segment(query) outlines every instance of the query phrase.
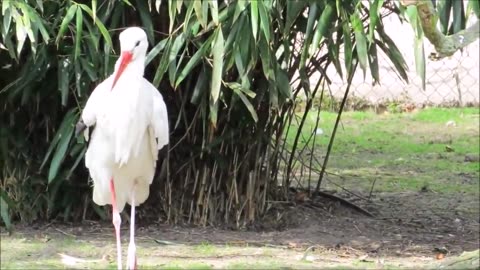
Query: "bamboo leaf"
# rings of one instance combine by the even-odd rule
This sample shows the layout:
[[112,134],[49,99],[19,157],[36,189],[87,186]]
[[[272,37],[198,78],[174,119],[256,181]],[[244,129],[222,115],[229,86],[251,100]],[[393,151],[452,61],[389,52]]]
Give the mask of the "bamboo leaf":
[[268,12],[264,1],[259,1],[258,4],[258,9],[260,16],[260,25],[262,29],[268,44],[271,39],[270,28],[270,22],[271,18],[272,17],[268,16]]
[[372,77],[374,80],[373,84],[375,85],[376,84],[380,82],[379,68],[377,51],[375,43],[374,45],[373,43],[370,47],[368,55],[370,69]]
[[373,41],[374,33],[375,28],[379,20],[379,16],[380,9],[383,5],[384,0],[373,0],[373,2],[371,5],[369,10],[370,18],[369,28],[368,39],[370,43]]
[[11,12],[11,8],[8,6],[10,5],[8,1],[4,2],[6,3],[2,3],[3,7],[2,9],[3,21],[2,33],[2,37],[6,37],[9,31],[11,22],[13,17]]
[[70,22],[73,18],[76,13],[78,6],[74,4],[70,6],[63,20],[62,21],[60,28],[59,28],[56,40],[57,47],[58,45],[60,40],[64,35],[65,31],[66,31],[68,26]]
[[367,40],[363,31],[363,24],[361,20],[358,15],[357,13],[353,14],[351,18],[352,28],[354,29],[355,41],[355,46],[357,53],[358,59],[363,72],[365,78],[366,73],[367,63],[367,56],[368,52],[367,47]]
[[283,95],[282,96],[286,98],[290,98],[292,97],[292,93],[289,79],[287,74],[284,70],[279,67],[277,67],[276,72],[276,76],[275,74],[276,81],[275,81],[279,90],[279,93]]
[[418,14],[416,6],[408,6],[405,12],[407,15],[410,23],[414,31],[416,37],[418,37],[420,34],[421,36],[422,28],[418,26],[421,24],[419,22]]
[[152,20],[151,15],[149,9],[148,11],[147,1],[143,0],[136,0],[137,5],[136,6],[138,9],[142,23],[145,28],[146,33],[149,41],[152,45],[154,42],[154,32]]
[[[227,52],[232,50],[232,46],[233,46],[238,43],[239,36],[238,34],[239,28],[244,27],[245,20],[246,16],[242,16],[242,18],[236,23],[231,27],[224,45],[225,49],[223,49]],[[243,41],[241,42],[247,44],[246,41]],[[229,69],[227,64],[227,70]]]
[[218,9],[218,5],[217,1],[208,1],[208,2],[210,6],[211,14],[214,25],[217,26],[219,24]]
[[[100,20],[96,20],[95,23],[96,27],[97,26],[105,40],[110,49],[113,48],[113,41],[112,43],[111,37],[108,31]],[[93,18],[93,13],[91,9],[87,6],[83,4],[79,4],[79,6]]]
[[97,0],[92,0],[92,10],[94,24],[96,22],[97,4]]
[[170,61],[168,68],[168,78],[171,86],[176,90],[176,88],[174,86],[175,82],[175,78],[177,69],[177,59],[172,59],[174,60]]
[[[452,15],[453,20],[452,24],[453,30],[453,34],[457,33],[462,30],[465,29],[466,24],[465,17],[464,2],[462,1],[453,1],[453,17]],[[475,1],[479,1],[477,0],[472,0]]]
[[95,81],[98,79],[97,74],[97,73],[94,69],[94,65],[83,58],[80,58],[81,66],[82,70],[86,72],[89,77],[90,81]]
[[165,50],[160,61],[160,63],[156,70],[153,82],[154,87],[158,87],[159,84],[164,74],[168,67],[170,61],[169,61],[171,46],[172,48],[172,43],[170,38],[168,38],[168,39]]
[[7,10],[9,10],[13,8],[16,8],[11,4],[15,4],[15,2],[7,1],[3,2],[2,0],[2,15],[5,15]]
[[66,155],[67,150],[74,130],[74,122],[75,118],[65,119],[70,121],[67,123],[67,127],[64,134],[60,134],[60,139],[57,147],[52,159],[48,175],[48,183],[51,184],[52,180],[54,180],[57,175],[59,169]]
[[204,29],[205,27],[206,29],[207,23],[206,18],[204,17],[202,9],[202,1],[198,0],[199,1],[193,1],[193,5],[195,12],[196,15],[198,20]]
[[232,22],[232,24],[234,24],[238,18],[241,13],[245,10],[247,5],[246,6],[247,1],[237,1]]
[[321,37],[325,37],[328,30],[332,22],[332,16],[334,13],[334,7],[329,3],[326,4],[325,8],[320,16],[313,38],[311,45],[310,55],[313,55],[318,48],[321,40]]
[[[162,0],[155,0],[155,6],[157,13],[160,13],[160,8]],[[195,2],[197,1],[192,1]]]
[[123,2],[129,6],[133,8],[135,7],[127,0],[122,0],[122,2]]
[[407,82],[408,82],[408,76],[406,72],[408,69],[408,67],[401,53],[390,38],[382,31],[384,30],[380,30],[379,33],[382,37],[382,41],[376,41],[377,46],[379,46],[386,55],[387,55],[394,65],[399,76]]
[[414,48],[415,64],[417,75],[419,75],[422,81],[422,89],[425,90],[426,86],[426,78],[425,59],[425,55],[423,41],[423,32],[420,19],[418,15],[418,11],[416,7],[412,6],[409,6],[406,11],[406,15],[407,14],[415,34],[414,43]]
[[37,5],[40,10],[41,13],[45,12],[44,11],[43,1],[41,0],[36,0]]
[[234,59],[236,67],[240,75],[244,75],[246,72],[244,64],[242,58],[241,52],[239,46],[235,46],[234,55]]
[[[216,127],[218,116],[218,106],[219,102],[214,102],[212,96],[210,96],[209,103],[209,114],[210,124],[213,129],[217,128]],[[211,139],[211,136],[210,137]]]
[[27,33],[25,27],[23,23],[22,16],[21,18],[18,14],[15,19],[16,23],[16,27],[17,47],[17,55],[21,55],[20,54],[23,48],[27,35]]
[[0,214],[4,223],[5,223],[6,229],[10,231],[12,226],[11,223],[9,211],[9,206],[2,196],[1,198],[0,196]]
[[87,19],[86,21],[85,19],[84,24],[88,30],[88,37],[87,41],[89,41],[89,45],[93,45],[94,50],[93,53],[90,50],[91,55],[96,55],[96,53],[98,53],[100,39],[97,33],[94,29],[93,27]]
[[251,19],[252,31],[254,39],[257,40],[258,26],[258,3],[256,0],[252,0],[250,1],[251,13]]
[[438,1],[437,7],[440,24],[442,31],[443,34],[448,34],[448,30],[450,21],[450,16],[452,9],[452,1],[454,0],[444,0],[442,1]]
[[182,33],[176,37],[170,50],[169,55],[169,60],[170,62],[176,59],[179,54],[180,49],[184,46],[185,42],[185,33]]
[[[243,75],[245,74],[256,65],[258,53],[252,52],[253,48],[257,48],[254,41],[252,39],[252,33],[250,27],[240,27],[238,31],[239,32],[238,36],[238,40],[242,40],[241,44],[237,42],[235,45],[237,48],[236,52],[238,52],[236,57],[240,57],[245,68]],[[245,23],[248,25],[248,22]]]
[[[103,61],[104,65],[103,70],[104,77],[110,76],[109,75],[111,70],[113,69],[114,61],[111,61],[111,57],[110,57],[109,53],[104,53]],[[103,51],[106,52],[110,52],[112,48],[107,44],[105,42]]]
[[61,59],[58,63],[58,82],[59,90],[61,93],[61,101],[63,106],[67,106],[67,101],[69,89],[69,85],[70,65],[72,64],[69,58],[67,57],[68,58]]
[[[305,40],[303,46],[300,63],[300,68],[303,69],[308,58],[308,50],[310,47],[312,39],[312,34],[314,25],[316,20],[318,8],[317,3],[313,2],[310,7],[308,16],[307,25],[305,33]],[[302,77],[306,78],[305,76]]]
[[[334,40],[329,40],[327,44],[328,51],[329,57],[332,61],[336,70],[340,76],[341,77],[343,77],[343,73],[341,64],[340,63],[340,42],[338,42],[338,41],[341,37],[339,34],[337,38],[337,42],[332,41]],[[353,57],[353,49],[351,52],[351,57]]]
[[[344,58],[345,66],[347,73],[348,77],[350,73],[352,68],[353,50],[352,39],[351,32],[349,24],[345,22],[346,23],[342,23],[343,34],[344,38]],[[344,17],[346,16],[341,16]]]
[[184,24],[183,31],[185,32],[189,31],[190,25],[190,20],[192,16],[193,11],[195,3],[195,1],[187,1],[186,4],[188,7],[187,6],[187,11],[184,20]]
[[[10,35],[7,35],[4,39],[5,45],[11,58],[16,60],[18,64],[18,58],[16,54],[15,53],[15,46],[12,40],[11,39]],[[2,90],[3,92],[3,89]]]
[[416,38],[415,41],[415,46],[414,53],[415,57],[416,71],[417,73],[420,77],[422,81],[422,89],[425,90],[426,88],[426,71],[425,54],[424,47],[423,38]]
[[152,49],[147,55],[146,58],[145,65],[147,65],[159,54],[161,50],[163,50],[169,39],[164,39],[161,41],[156,45]]
[[171,34],[173,30],[173,26],[175,21],[176,14],[176,10],[175,1],[168,1],[168,5],[169,17],[170,18],[169,23],[169,33]]
[[83,24],[83,14],[81,10],[77,8],[76,13],[76,28],[75,39],[75,43],[74,60],[76,61],[78,57],[80,54],[80,48],[82,36]]
[[268,44],[268,40],[267,40],[262,37],[260,37],[259,42],[257,48],[259,49],[260,53],[260,54],[263,72],[265,76],[268,80],[275,80],[275,76],[274,71],[275,71],[272,67],[272,63],[271,50]]
[[48,32],[44,24],[40,18],[41,17],[36,16],[36,18],[35,22],[38,27],[43,39],[46,44],[48,44],[50,37]]
[[116,5],[111,13],[112,14],[108,16],[109,18],[110,23],[109,24],[110,29],[114,29],[120,27],[123,22],[122,22],[124,14],[125,8],[124,9],[123,5]]
[[365,35],[362,31],[355,31],[355,41],[356,45],[355,46],[357,53],[360,65],[364,73],[364,77],[365,77],[367,66],[367,41]]
[[175,88],[179,87],[178,86],[191,71],[199,62],[201,58],[205,56],[205,53],[207,50],[211,45],[212,39],[210,39],[205,42],[202,45],[197,51],[190,59],[178,76],[176,81],[175,84]]
[[180,14],[182,9],[183,4],[183,0],[177,0],[175,1],[176,3],[177,14]]
[[465,13],[469,14],[471,10],[476,16],[478,20],[480,17],[480,1],[478,0],[474,0],[472,1],[468,1],[467,8],[468,11]]
[[[22,16],[21,15],[24,28],[24,31],[26,31],[28,37],[29,37],[31,45],[31,48],[34,55],[36,54],[36,31],[37,27],[35,25],[31,25],[30,21],[32,20],[31,15],[27,7],[27,6],[22,3],[20,6],[23,15]],[[35,33],[33,32],[35,29]]]
[[286,17],[283,35],[286,36],[290,34],[290,31],[292,26],[297,19],[297,18],[305,8],[305,7],[308,3],[308,1],[286,1],[286,6],[287,4],[286,11],[287,15]]
[[82,75],[81,64],[79,61],[75,61],[74,63],[75,71],[74,70],[75,83],[77,91],[77,95],[81,98],[83,91],[81,90],[85,87],[82,87],[81,82]]
[[245,91],[249,93],[254,93],[250,90],[243,90],[241,85],[237,83],[226,83],[227,86],[234,91],[234,92],[242,101],[247,109],[250,113],[255,122],[258,122],[258,116],[252,104],[244,94],[243,91]]
[[194,88],[190,102],[193,104],[198,105],[198,101],[202,94],[206,92],[207,91],[204,91],[207,86],[207,79],[206,68],[202,68],[196,84]]
[[66,178],[69,179],[75,169],[77,168],[81,161],[82,161],[87,149],[87,147],[84,147],[82,151],[78,154],[76,159],[75,160],[73,164],[69,169]]
[[220,90],[222,79],[223,60],[224,46],[224,39],[221,27],[218,27],[216,31],[216,38],[212,48],[213,56],[213,68],[212,72],[211,93],[212,100],[215,104],[219,97]]
[[58,129],[58,130],[53,139],[50,143],[49,147],[43,160],[41,165],[40,166],[40,170],[42,170],[56,146],[57,146],[62,136],[62,134],[66,134],[68,131],[69,126],[75,119],[75,111],[73,110],[69,110],[71,111],[68,111]]

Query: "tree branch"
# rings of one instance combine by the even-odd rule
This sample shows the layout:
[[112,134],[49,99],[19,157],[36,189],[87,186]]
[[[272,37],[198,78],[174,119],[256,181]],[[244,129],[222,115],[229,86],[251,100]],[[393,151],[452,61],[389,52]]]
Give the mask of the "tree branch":
[[430,42],[435,47],[436,53],[431,53],[429,58],[433,60],[438,60],[453,55],[456,51],[465,47],[477,40],[480,36],[480,24],[478,20],[471,26],[463,30],[452,35],[445,36],[437,27],[438,16],[432,2],[431,1],[417,0],[401,0],[402,4],[406,6],[413,5],[417,7],[419,17],[421,21],[422,28],[425,35]]

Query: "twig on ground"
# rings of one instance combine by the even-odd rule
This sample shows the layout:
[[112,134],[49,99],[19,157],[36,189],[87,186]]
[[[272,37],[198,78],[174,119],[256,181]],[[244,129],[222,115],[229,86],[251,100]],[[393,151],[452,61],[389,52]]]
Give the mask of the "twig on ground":
[[361,207],[347,200],[340,197],[336,196],[335,195],[320,191],[313,193],[314,197],[316,195],[328,198],[333,200],[338,201],[346,206],[358,211],[359,212],[367,216],[371,217],[375,217],[373,214]]
[[66,232],[58,228],[54,228],[55,230],[67,236],[73,237],[76,238],[77,236],[73,234]]

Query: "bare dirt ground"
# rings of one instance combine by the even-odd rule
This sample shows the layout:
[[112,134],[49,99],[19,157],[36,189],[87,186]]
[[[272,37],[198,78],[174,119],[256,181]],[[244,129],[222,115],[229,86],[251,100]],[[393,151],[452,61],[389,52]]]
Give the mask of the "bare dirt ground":
[[[298,203],[282,204],[272,207],[268,215],[247,229],[241,231],[207,227],[203,228],[139,223],[137,229],[137,236],[140,264],[148,268],[173,266],[179,268],[195,268],[195,262],[199,268],[235,268],[266,267],[317,268],[346,266],[356,268],[404,268],[434,266],[465,251],[473,251],[479,249],[479,198],[459,194],[447,197],[427,190],[415,192],[377,194],[368,201],[345,194],[341,196],[359,205],[375,216],[369,217],[336,201],[320,197]],[[59,254],[68,254],[84,262],[96,262],[102,257],[106,266],[111,267],[115,256],[113,229],[110,223],[89,221],[82,225],[50,223],[28,227],[18,227],[12,237],[2,232],[2,242],[9,240],[22,242],[39,241],[50,247],[30,252],[30,256],[60,261]],[[16,259],[2,244],[2,261]],[[128,221],[122,228],[125,249],[127,243]],[[478,256],[476,255],[470,266],[478,270]],[[79,250],[69,246],[86,245],[91,245]],[[98,268],[96,264],[80,268]],[[67,238],[70,245],[61,244]]]

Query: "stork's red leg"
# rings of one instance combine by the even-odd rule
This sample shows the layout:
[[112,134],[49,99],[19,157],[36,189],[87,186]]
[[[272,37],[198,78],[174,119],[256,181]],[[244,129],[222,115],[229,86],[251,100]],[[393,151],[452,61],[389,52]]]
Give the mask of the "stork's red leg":
[[112,222],[114,226],[115,230],[116,239],[117,251],[117,267],[118,269],[122,269],[122,253],[121,249],[120,232],[121,218],[118,209],[116,200],[116,196],[113,176],[110,181],[110,189],[112,196]]
[[136,248],[134,240],[135,224],[135,192],[136,182],[133,186],[131,194],[131,203],[130,201],[131,207],[130,228],[130,241],[128,249],[127,260],[127,264],[126,268],[132,270],[136,270],[137,268]]

